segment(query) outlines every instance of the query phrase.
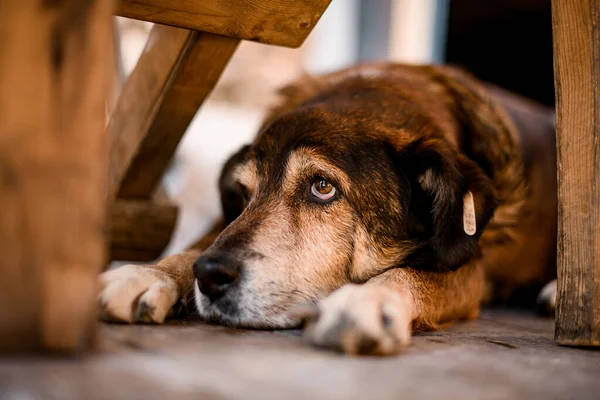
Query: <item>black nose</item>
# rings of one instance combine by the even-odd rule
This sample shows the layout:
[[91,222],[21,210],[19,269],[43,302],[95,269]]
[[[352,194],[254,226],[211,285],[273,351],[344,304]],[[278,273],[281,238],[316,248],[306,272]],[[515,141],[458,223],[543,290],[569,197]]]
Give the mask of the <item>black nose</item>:
[[194,273],[197,279],[200,292],[208,297],[213,301],[224,295],[227,291],[237,283],[239,279],[242,267],[241,263],[231,257],[217,254],[213,255],[202,256],[197,259],[194,264]]

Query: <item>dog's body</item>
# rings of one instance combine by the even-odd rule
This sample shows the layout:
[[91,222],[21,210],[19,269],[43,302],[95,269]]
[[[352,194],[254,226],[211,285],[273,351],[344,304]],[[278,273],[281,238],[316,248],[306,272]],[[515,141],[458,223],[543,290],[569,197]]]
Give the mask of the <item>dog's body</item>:
[[[485,294],[485,277],[493,284],[495,298],[507,299],[516,289],[545,283],[553,278],[556,241],[556,203],[554,129],[552,113],[492,87],[488,90],[470,76],[456,69],[377,64],[357,67],[316,78],[307,78],[283,90],[284,101],[272,112],[252,145],[244,147],[227,162],[219,179],[225,223],[187,253],[168,257],[152,267],[129,266],[103,274],[101,298],[103,318],[131,322],[162,322],[177,300],[187,301],[193,292],[198,313],[208,320],[241,327],[282,328],[295,326],[305,319],[308,337],[316,344],[353,353],[393,353],[408,342],[411,330],[431,329],[456,320],[476,317]],[[306,303],[318,305],[314,308],[298,307]]]

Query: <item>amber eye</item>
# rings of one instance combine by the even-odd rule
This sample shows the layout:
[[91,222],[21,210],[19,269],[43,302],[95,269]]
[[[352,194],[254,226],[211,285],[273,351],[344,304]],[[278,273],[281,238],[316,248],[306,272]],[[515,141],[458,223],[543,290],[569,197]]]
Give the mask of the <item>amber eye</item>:
[[327,180],[323,178],[318,178],[311,184],[311,192],[314,196],[323,201],[327,201],[331,199],[335,196],[336,192],[336,188]]

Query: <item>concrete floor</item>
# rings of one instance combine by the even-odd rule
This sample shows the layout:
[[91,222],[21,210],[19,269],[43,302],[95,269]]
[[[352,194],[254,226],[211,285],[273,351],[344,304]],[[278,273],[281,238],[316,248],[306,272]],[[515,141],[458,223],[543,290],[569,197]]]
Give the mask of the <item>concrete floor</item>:
[[478,321],[460,324],[445,331],[416,335],[411,347],[397,356],[383,358],[369,357],[351,357],[315,349],[305,344],[297,331],[244,331],[206,325],[197,321],[173,321],[163,326],[102,325],[101,352],[78,359],[53,358],[0,359],[0,399],[192,399],[515,399],[600,399],[600,351],[556,346],[553,342],[553,321],[514,311],[486,311]]

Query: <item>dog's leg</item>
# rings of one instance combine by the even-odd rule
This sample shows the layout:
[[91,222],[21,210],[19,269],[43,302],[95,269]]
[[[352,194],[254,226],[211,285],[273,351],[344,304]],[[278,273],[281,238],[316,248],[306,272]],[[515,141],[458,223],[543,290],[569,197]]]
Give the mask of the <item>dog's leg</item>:
[[470,319],[478,316],[480,304],[484,289],[484,278],[482,268],[475,263],[471,263],[454,272],[430,272],[418,271],[407,268],[389,270],[361,285],[351,284],[345,285],[320,302],[316,311],[312,314],[300,315],[306,319],[305,333],[309,340],[315,345],[334,349],[353,354],[392,354],[409,344],[411,331],[433,329],[460,319]]
[[166,257],[154,265],[128,265],[100,274],[100,288],[98,298],[98,303],[100,318],[106,321],[113,321],[131,323],[163,323],[175,304],[179,299],[186,306],[193,298],[193,287],[195,278],[193,272],[193,264],[200,255],[215,239],[224,227],[224,221],[219,221],[209,232],[186,252]]

